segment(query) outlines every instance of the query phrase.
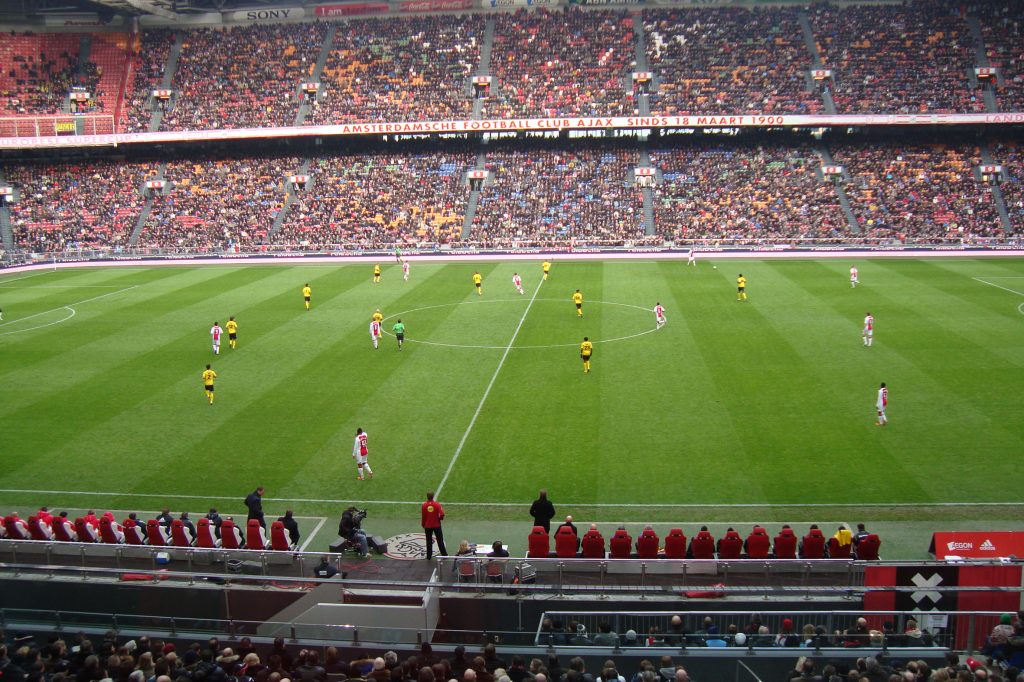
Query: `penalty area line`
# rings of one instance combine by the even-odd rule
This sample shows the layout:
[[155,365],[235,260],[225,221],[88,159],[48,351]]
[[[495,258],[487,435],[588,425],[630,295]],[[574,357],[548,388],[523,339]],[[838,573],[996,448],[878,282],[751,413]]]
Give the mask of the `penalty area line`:
[[530,300],[513,333],[474,413],[452,457],[441,481],[436,490],[436,498],[440,499],[441,493],[470,434],[505,362],[511,350],[525,320],[536,299],[544,280],[540,279]]
[[979,277],[972,277],[974,280],[985,284],[1020,296],[1024,296],[1024,292],[1019,291],[991,282]]

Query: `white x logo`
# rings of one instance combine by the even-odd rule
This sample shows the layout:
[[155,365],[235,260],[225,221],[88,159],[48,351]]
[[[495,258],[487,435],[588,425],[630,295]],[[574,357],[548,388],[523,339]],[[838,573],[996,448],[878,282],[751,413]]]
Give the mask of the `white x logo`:
[[928,598],[935,602],[939,601],[942,596],[940,592],[932,590],[924,589],[937,587],[944,579],[938,574],[933,574],[930,578],[926,578],[919,573],[911,577],[911,582],[917,587],[923,589],[911,593],[911,597],[916,603],[920,603],[923,599]]

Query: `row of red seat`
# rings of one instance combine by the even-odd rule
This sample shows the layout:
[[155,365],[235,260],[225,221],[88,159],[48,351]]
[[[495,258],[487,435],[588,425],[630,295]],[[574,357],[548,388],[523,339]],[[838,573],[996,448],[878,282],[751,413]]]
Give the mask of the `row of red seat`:
[[851,542],[844,545],[835,537],[826,539],[820,529],[814,527],[801,539],[787,525],[772,539],[763,526],[755,526],[745,540],[734,530],[730,529],[718,542],[706,528],[702,528],[687,545],[687,537],[680,528],[671,528],[661,547],[661,540],[652,528],[645,528],[634,544],[633,539],[624,528],[617,529],[609,541],[607,553],[604,536],[595,529],[588,530],[580,540],[569,526],[560,526],[555,535],[555,552],[551,551],[550,535],[542,526],[535,526],[528,538],[528,558],[584,558],[597,559],[603,558],[680,559],[770,559],[843,559],[878,560],[881,541],[877,534],[867,534],[855,545]]
[[117,523],[112,513],[108,512],[99,518],[77,517],[73,522],[65,516],[41,517],[33,514],[26,521],[13,514],[4,517],[0,536],[8,539],[109,544],[139,546],[213,549],[295,551],[296,547],[290,541],[282,522],[272,522],[269,541],[263,528],[255,518],[248,520],[244,539],[238,526],[230,519],[222,521],[219,532],[208,517],[198,519],[195,536],[182,519],[174,519],[168,528],[157,519],[150,519],[143,525],[131,518],[125,520],[124,524]]

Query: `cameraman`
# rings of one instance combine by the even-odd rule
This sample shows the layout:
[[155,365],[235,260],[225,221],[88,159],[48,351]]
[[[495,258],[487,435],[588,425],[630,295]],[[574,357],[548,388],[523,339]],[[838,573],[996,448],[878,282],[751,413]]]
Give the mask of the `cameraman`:
[[340,521],[338,532],[339,536],[358,547],[360,552],[361,557],[368,557],[368,545],[366,534],[362,531],[360,527],[362,519],[366,517],[364,512],[354,507],[350,507],[343,514]]

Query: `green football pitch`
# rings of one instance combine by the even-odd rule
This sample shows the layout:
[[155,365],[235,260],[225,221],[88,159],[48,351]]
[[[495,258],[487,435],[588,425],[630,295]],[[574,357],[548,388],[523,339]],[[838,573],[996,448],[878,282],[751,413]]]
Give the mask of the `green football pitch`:
[[[270,515],[288,507],[309,518],[334,518],[350,502],[371,508],[372,518],[414,530],[425,491],[436,490],[453,518],[529,526],[526,508],[544,487],[560,511],[585,522],[796,520],[1016,524],[1023,518],[1024,444],[1024,261],[1018,259],[807,261],[724,260],[688,268],[683,261],[555,262],[549,280],[541,281],[539,262],[412,263],[408,282],[392,259],[373,285],[370,264],[344,265],[93,268],[9,274],[0,278],[0,453],[0,502],[9,508],[191,509],[200,513],[211,503],[239,514],[243,496],[263,484]],[[376,307],[385,314],[385,332],[401,317],[408,338],[401,353],[392,335],[372,349],[368,322]],[[209,327],[234,315],[239,323],[239,348],[212,353]],[[368,432],[373,480],[358,481],[351,451],[357,426]],[[880,381],[889,384],[889,426],[876,428],[874,406]],[[205,399],[200,373],[209,362],[218,373],[215,404]],[[583,374],[578,347],[585,336],[596,342],[591,374]],[[875,317],[875,345],[862,345],[862,320],[868,311]],[[747,277],[749,302],[736,302],[737,274]],[[664,304],[669,323],[656,331],[653,306]],[[581,320],[570,298],[576,288],[586,297]],[[859,266],[861,286],[850,288],[849,265]],[[308,313],[300,291],[307,281],[314,292]],[[475,270],[485,277],[481,297],[471,283]],[[523,276],[523,295],[511,285],[515,270]]]

